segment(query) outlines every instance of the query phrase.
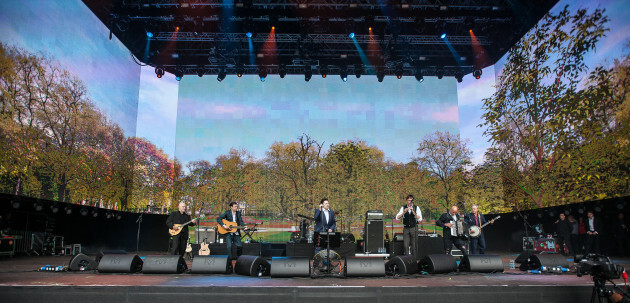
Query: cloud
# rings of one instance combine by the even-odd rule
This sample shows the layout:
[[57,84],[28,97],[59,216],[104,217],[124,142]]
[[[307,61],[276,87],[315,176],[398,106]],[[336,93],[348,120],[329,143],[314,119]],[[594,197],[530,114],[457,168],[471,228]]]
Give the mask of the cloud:
[[458,106],[450,106],[445,108],[443,109],[445,110],[431,113],[431,117],[435,120],[439,122],[447,123],[450,122],[456,122],[456,124],[459,120],[459,115]]
[[[478,80],[473,78],[473,81],[468,82],[463,85],[458,85],[458,102],[459,106],[472,106],[481,107],[482,103],[481,100],[485,98],[489,97],[494,93],[495,89],[494,87],[495,83],[494,74],[484,73],[481,79]],[[493,72],[493,70],[489,70],[489,72]]]

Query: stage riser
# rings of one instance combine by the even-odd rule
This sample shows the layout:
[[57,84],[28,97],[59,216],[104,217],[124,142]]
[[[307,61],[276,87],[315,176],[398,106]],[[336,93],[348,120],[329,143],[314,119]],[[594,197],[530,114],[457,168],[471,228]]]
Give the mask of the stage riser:
[[158,303],[187,302],[185,303],[217,301],[265,303],[274,302],[309,303],[333,302],[346,303],[387,302],[415,302],[421,299],[424,302],[453,302],[482,303],[495,302],[526,303],[548,302],[561,303],[587,302],[592,290],[592,286],[478,286],[456,287],[342,287],[319,287],[315,288],[289,287],[173,287],[162,286],[132,287],[127,286],[115,287],[52,286],[40,287],[2,286],[0,290],[4,302],[19,302],[23,303],[36,302],[58,303],[77,302],[147,302]]

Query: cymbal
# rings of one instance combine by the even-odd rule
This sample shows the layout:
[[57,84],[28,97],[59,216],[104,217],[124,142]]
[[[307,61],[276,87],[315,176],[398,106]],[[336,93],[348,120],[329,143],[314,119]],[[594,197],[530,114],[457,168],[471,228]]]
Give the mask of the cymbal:
[[297,216],[305,219],[314,220],[312,217],[304,216],[306,215],[297,214]]

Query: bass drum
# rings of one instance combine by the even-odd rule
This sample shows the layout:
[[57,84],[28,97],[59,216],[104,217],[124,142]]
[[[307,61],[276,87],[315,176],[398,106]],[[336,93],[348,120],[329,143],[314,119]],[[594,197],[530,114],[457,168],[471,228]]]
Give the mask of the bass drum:
[[475,238],[480,236],[481,232],[481,228],[478,226],[471,226],[469,229],[469,236]]

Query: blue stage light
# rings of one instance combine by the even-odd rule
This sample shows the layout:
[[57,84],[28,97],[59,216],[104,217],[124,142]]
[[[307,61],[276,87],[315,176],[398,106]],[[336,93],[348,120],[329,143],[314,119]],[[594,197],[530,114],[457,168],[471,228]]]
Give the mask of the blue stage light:
[[149,31],[147,31],[146,34],[148,38],[152,38],[153,37],[153,33]]
[[444,33],[439,37],[443,39],[446,38],[446,33]]
[[249,39],[250,38],[254,35],[250,32],[247,32],[246,35]]
[[355,37],[355,33],[353,32],[352,31],[349,35],[349,37],[353,39]]

